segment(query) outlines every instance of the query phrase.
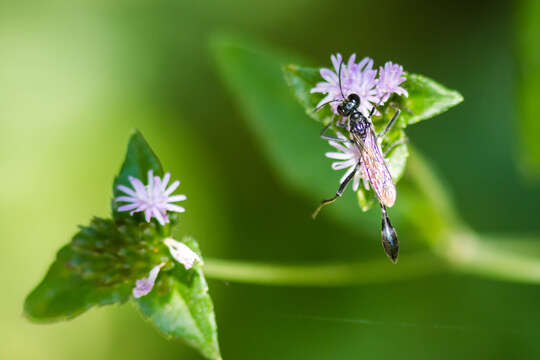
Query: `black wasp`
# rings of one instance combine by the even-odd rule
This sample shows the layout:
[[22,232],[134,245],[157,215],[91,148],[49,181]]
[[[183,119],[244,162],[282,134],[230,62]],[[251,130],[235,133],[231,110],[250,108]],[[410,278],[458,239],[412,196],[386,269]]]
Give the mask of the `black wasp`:
[[[387,214],[386,208],[394,205],[396,197],[396,189],[377,140],[385,136],[395,122],[400,112],[399,108],[383,131],[377,135],[370,120],[377,106],[373,106],[367,119],[359,110],[361,99],[357,94],[352,93],[345,97],[341,84],[341,73],[342,63],[340,63],[338,77],[342,100],[336,99],[322,105],[319,109],[331,102],[341,101],[337,108],[337,112],[341,119],[334,124],[334,117],[321,133],[321,138],[337,142],[349,142],[357,146],[360,151],[361,156],[353,172],[346,178],[341,183],[336,193],[332,198],[322,201],[312,216],[315,218],[323,206],[333,202],[343,193],[349,183],[359,171],[366,179],[374,190],[379,202],[382,213],[382,227],[381,234],[383,247],[388,257],[395,263],[398,257],[399,245],[396,233]],[[333,125],[344,128],[348,131],[350,137],[345,139],[326,135],[327,130]],[[390,148],[399,144],[395,142]]]

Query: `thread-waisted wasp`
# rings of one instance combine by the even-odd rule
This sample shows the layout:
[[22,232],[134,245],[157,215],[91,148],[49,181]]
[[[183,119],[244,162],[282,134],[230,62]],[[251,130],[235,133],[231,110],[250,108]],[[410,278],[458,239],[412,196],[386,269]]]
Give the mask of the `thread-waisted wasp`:
[[[396,199],[396,189],[390,173],[386,165],[385,160],[377,139],[384,137],[394,124],[400,112],[399,108],[384,129],[377,135],[371,119],[379,103],[373,106],[367,118],[358,110],[361,99],[357,94],[351,93],[346,97],[343,92],[341,82],[341,73],[343,62],[340,62],[338,74],[339,88],[343,99],[335,99],[319,106],[318,110],[331,102],[341,102],[337,107],[337,114],[342,118],[334,123],[335,113],[328,125],[321,131],[321,139],[337,142],[350,142],[359,149],[361,155],[354,169],[341,183],[336,193],[332,198],[323,200],[313,214],[314,219],[322,207],[333,202],[342,195],[347,186],[359,171],[368,182],[378,198],[382,213],[382,222],[381,235],[383,247],[388,257],[395,263],[398,257],[399,245],[396,233],[387,214],[386,207],[392,207]],[[349,138],[344,138],[328,136],[326,132],[333,125],[346,129],[349,134]]]

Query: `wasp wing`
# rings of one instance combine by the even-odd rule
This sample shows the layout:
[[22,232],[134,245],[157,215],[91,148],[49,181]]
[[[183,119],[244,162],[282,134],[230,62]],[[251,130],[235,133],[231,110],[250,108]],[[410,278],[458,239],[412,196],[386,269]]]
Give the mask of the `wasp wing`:
[[371,129],[367,131],[366,139],[362,139],[357,134],[352,134],[355,141],[361,148],[362,168],[362,172],[364,176],[367,175],[367,179],[382,204],[391,208],[394,205],[396,197],[396,189],[389,171],[387,167],[379,145],[372,130]]

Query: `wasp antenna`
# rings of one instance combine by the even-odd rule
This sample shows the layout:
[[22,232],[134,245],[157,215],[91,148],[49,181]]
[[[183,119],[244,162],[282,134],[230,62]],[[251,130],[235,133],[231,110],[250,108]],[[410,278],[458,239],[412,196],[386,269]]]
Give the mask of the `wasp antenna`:
[[342,88],[341,72],[343,63],[343,60],[341,60],[338,72],[338,79],[340,91],[343,98],[344,100],[345,98]]
[[323,108],[325,106],[333,102],[339,102],[342,100],[337,99],[333,99],[335,100],[332,100],[322,104],[314,109],[315,112],[317,112]]
[[382,98],[380,98],[376,105],[373,106],[370,112],[368,117],[371,119],[371,116],[372,118],[374,112],[379,105],[381,104],[382,100]]

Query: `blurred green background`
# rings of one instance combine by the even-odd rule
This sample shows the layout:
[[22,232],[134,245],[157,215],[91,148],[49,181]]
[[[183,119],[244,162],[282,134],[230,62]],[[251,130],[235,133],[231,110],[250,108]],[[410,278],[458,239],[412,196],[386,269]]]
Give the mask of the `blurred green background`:
[[[320,198],[309,198],[290,189],[264,157],[236,102],[218,74],[209,44],[214,36],[224,33],[242,34],[311,59],[316,64],[328,65],[330,52],[373,56],[377,65],[392,59],[412,72],[422,73],[463,94],[466,101],[450,112],[406,130],[413,144],[435,165],[454,197],[459,212],[472,228],[483,233],[540,234],[540,182],[527,169],[520,134],[526,134],[530,144],[540,143],[540,135],[530,114],[540,79],[538,54],[540,9],[534,2],[441,2],[292,0],[267,2],[239,1],[98,1],[74,2],[59,0],[47,2],[1,2],[0,7],[0,279],[0,358],[5,359],[200,359],[200,355],[179,342],[168,342],[129,305],[93,309],[71,322],[42,325],[31,324],[22,315],[23,298],[42,277],[57,251],[91,215],[108,216],[112,180],[121,163],[131,128],[139,128],[173,176],[182,180],[179,193],[188,194],[187,213],[180,218],[185,230],[197,238],[206,257],[306,263],[312,261],[356,259],[383,255],[377,235],[365,238],[325,217],[313,222],[309,215]],[[454,359],[459,358],[540,359],[540,287],[489,280],[465,275],[430,275],[420,279],[366,286],[326,288],[261,287],[210,280],[224,359],[339,359],[351,358]],[[403,230],[400,234],[403,249],[415,234]],[[540,160],[529,155],[529,165]]]

